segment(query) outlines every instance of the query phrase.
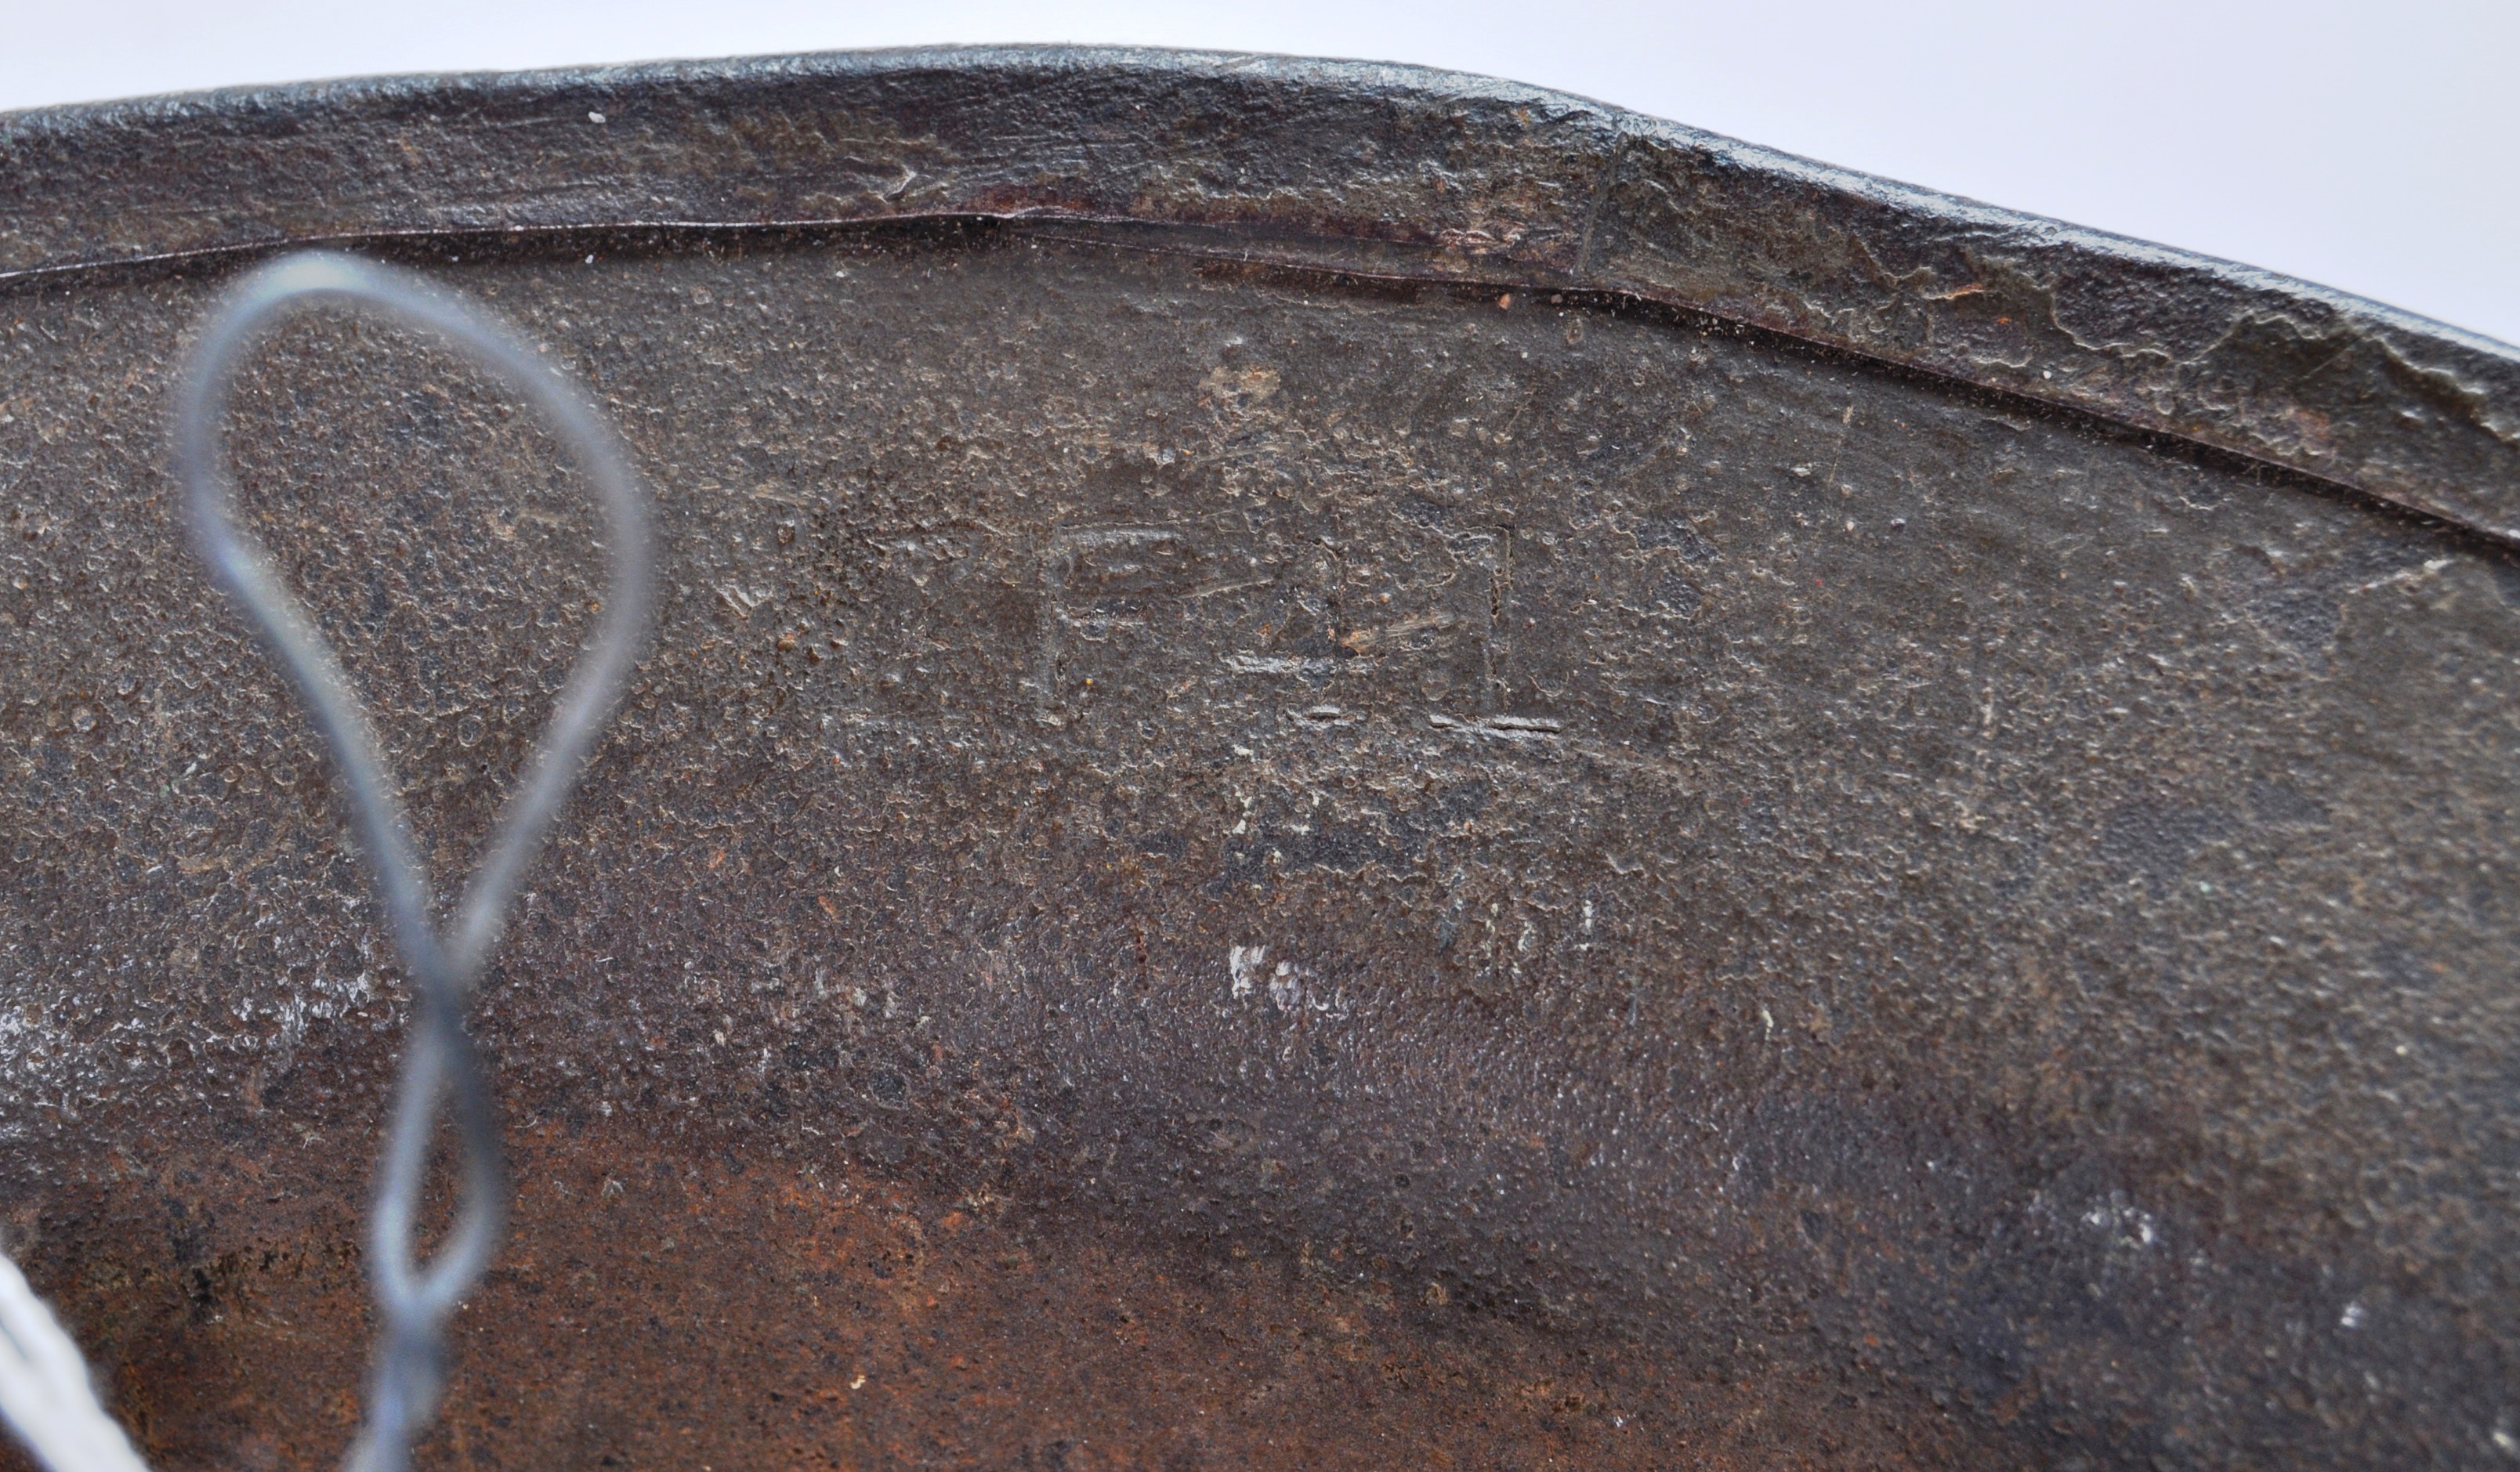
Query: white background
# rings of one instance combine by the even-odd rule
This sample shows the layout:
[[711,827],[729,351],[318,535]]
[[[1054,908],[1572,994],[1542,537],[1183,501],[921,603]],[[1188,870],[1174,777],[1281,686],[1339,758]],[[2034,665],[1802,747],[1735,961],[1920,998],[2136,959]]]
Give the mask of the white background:
[[0,109],[223,85],[389,71],[491,68],[942,42],[1120,42],[1406,61],[1546,84],[1791,152],[2002,204],[2282,270],[2520,343],[2520,0],[2126,0],[2113,4],[1981,0],[1719,0],[1396,3],[1309,0],[1200,6],[1091,1],[611,0],[0,0]]

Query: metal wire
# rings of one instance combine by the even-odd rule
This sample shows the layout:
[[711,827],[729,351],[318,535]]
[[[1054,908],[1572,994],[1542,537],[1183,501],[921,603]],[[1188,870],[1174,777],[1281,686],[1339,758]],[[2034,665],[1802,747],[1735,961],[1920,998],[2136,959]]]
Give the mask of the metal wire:
[[[395,944],[414,987],[413,1013],[391,1111],[371,1227],[369,1271],[382,1321],[365,1423],[343,1461],[348,1472],[405,1472],[412,1444],[433,1418],[445,1382],[444,1322],[486,1267],[503,1232],[508,1187],[496,1118],[477,1051],[462,1019],[471,989],[497,942],[521,877],[575,779],[648,636],[652,590],[647,497],[604,421],[544,358],[493,322],[412,273],[337,253],[292,254],[255,270],[230,289],[196,345],[180,386],[174,424],[174,467],[186,493],[196,550],[289,677],[330,749]],[[599,619],[455,914],[452,936],[440,932],[399,798],[364,710],[323,637],[273,570],[259,543],[236,527],[219,433],[241,356],[284,317],[325,306],[372,312],[443,340],[522,393],[574,452],[603,511],[608,578]],[[463,1183],[459,1213],[432,1262],[419,1262],[413,1236],[440,1099],[449,1101],[461,1153]]]

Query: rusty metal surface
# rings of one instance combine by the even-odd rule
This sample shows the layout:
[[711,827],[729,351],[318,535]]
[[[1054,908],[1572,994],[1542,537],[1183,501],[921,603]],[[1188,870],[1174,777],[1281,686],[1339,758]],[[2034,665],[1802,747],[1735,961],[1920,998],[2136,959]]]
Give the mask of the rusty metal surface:
[[[856,228],[447,236],[395,248],[492,302],[600,389],[659,494],[669,578],[660,641],[522,913],[478,1015],[514,1122],[520,1198],[511,1254],[468,1314],[434,1465],[983,1467],[2471,1466],[2520,1439],[2513,753],[2520,576],[2499,545],[2294,473],[1630,297],[1227,262],[1176,234],[976,221]],[[354,1244],[400,992],[283,691],[183,556],[157,438],[173,363],[229,259],[21,278],[0,296],[0,1226],[100,1362],[146,1450],[167,1467],[322,1466],[350,1434],[365,1316]],[[594,583],[562,458],[491,387],[378,329],[311,322],[288,333],[242,385],[239,483],[375,701],[443,871],[480,836],[579,631]],[[959,116],[1008,58],[802,66],[885,79],[895,108]],[[363,115],[357,90],[283,96],[298,138]],[[555,81],[438,93],[445,127]],[[1030,135],[1036,156],[1091,174],[1074,130]],[[677,72],[602,83],[667,107]],[[88,117],[103,148],[148,110]],[[149,127],[220,129],[168,103]]]

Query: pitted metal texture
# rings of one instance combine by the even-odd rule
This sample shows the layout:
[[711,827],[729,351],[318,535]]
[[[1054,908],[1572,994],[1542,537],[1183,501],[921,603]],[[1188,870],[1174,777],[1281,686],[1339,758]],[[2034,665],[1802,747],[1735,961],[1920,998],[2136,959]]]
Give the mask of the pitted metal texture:
[[[404,257],[487,299],[596,387],[659,494],[667,577],[661,636],[522,910],[478,1011],[516,1137],[520,1198],[512,1254],[467,1316],[436,1465],[1221,1466],[2473,1465],[2513,1435],[2514,885],[2508,860],[2520,581],[2498,547],[2283,471],[1632,299],[1232,264],[1128,238],[972,225],[406,245]],[[0,854],[8,1245],[67,1313],[160,1465],[314,1466],[347,1439],[363,1326],[354,1242],[400,992],[283,690],[185,558],[156,438],[173,363],[223,267],[24,284],[0,302],[0,767],[19,795]],[[595,598],[563,461],[490,384],[379,328],[314,320],[286,334],[243,381],[232,430],[245,501],[363,681],[444,871],[483,832]]]

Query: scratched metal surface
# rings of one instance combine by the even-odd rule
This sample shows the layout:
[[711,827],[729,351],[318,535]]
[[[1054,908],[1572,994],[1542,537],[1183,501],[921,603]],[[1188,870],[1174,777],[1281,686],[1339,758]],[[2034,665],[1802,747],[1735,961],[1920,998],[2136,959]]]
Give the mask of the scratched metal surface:
[[[594,384],[659,491],[668,565],[663,632],[516,926],[478,1013],[514,1125],[520,1206],[504,1262],[464,1318],[439,1466],[1379,1467],[2480,1465],[2515,1450],[2515,935],[2509,834],[2520,576],[2498,545],[2297,474],[1635,298],[1242,264],[1138,231],[979,223],[403,242],[401,255],[484,297]],[[0,300],[0,1227],[97,1359],[146,1450],[166,1467],[318,1467],[348,1438],[365,1329],[356,1232],[402,995],[283,690],[183,556],[158,447],[171,364],[232,259],[22,279]],[[391,333],[315,321],[281,338],[244,383],[234,432],[245,493],[375,698],[444,873],[482,833],[592,597],[569,472],[495,390]]]

